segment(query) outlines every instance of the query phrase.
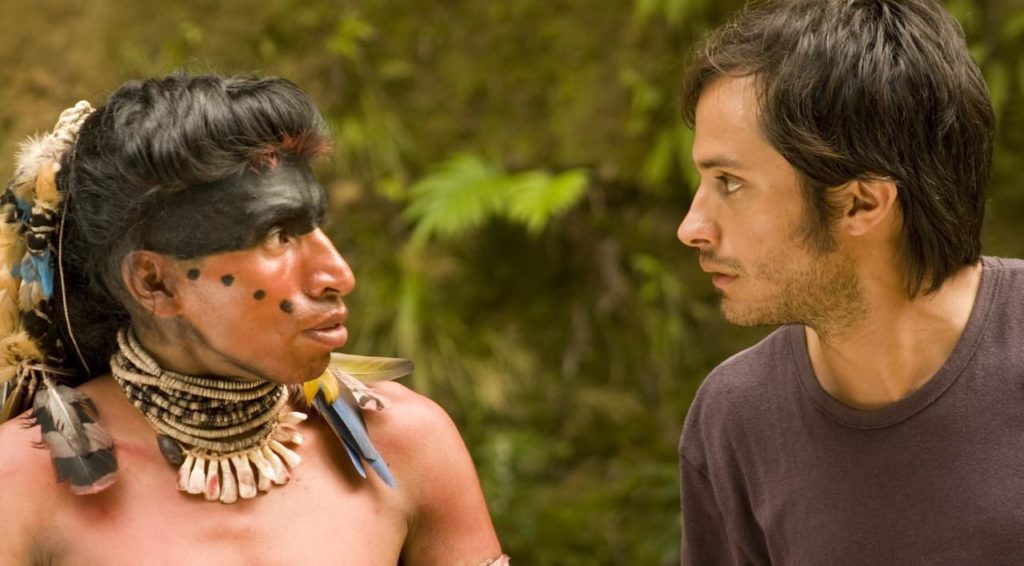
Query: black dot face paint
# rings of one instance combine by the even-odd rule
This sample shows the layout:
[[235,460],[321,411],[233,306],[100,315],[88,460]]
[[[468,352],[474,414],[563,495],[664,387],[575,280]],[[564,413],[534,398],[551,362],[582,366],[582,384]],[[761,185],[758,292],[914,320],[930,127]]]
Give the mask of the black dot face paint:
[[260,289],[260,290],[255,291],[253,295],[254,299],[259,301],[265,298],[266,294],[264,290]]
[[230,274],[227,274],[223,276],[222,275],[221,280],[222,284],[227,287],[232,285],[234,281],[234,277]]
[[188,279],[194,281],[198,279],[200,275],[200,270],[195,268],[187,270],[186,275]]
[[282,311],[289,314],[293,311],[293,306],[291,302],[287,300],[282,300],[279,306]]

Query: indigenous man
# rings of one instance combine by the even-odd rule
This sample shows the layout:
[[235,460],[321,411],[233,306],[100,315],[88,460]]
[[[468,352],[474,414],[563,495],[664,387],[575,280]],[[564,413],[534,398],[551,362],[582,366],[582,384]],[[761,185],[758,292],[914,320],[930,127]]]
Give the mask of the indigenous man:
[[685,564],[914,564],[945,565],[1018,563],[1024,551],[1024,261],[980,257],[980,231],[990,170],[994,117],[983,77],[968,53],[962,29],[937,0],[788,0],[759,3],[716,32],[699,53],[684,84],[685,114],[695,129],[693,156],[702,180],[677,234],[682,242],[699,250],[701,268],[712,275],[726,319],[740,325],[783,325],[759,344],[725,361],[706,378],[688,414],[680,445]]
[[[26,148],[3,201],[0,251],[8,263],[0,278],[0,312],[9,330],[0,345],[0,400],[9,414],[31,406],[30,421],[18,418],[0,426],[0,564],[230,564],[480,565],[502,554],[469,456],[451,420],[439,406],[399,385],[385,382],[366,389],[334,365],[331,351],[345,345],[347,310],[342,299],[356,284],[348,265],[319,227],[326,211],[325,193],[311,174],[310,162],[327,148],[323,120],[307,96],[286,80],[173,76],[124,84],[94,113],[86,102],[65,113],[53,134]],[[305,383],[305,394],[289,395],[289,387]],[[41,431],[50,451],[38,449]]]

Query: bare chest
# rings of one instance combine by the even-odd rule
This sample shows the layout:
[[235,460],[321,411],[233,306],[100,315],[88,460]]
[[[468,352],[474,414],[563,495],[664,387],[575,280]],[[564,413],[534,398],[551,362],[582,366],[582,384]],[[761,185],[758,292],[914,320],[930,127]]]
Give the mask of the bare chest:
[[211,563],[219,566],[309,564],[396,565],[407,533],[406,517],[396,493],[348,474],[331,458],[320,458],[304,449],[306,460],[295,472],[289,484],[271,489],[253,499],[225,505],[175,491],[175,471],[161,461],[134,457],[130,449],[118,451],[122,470],[118,484],[96,496],[72,497],[55,514],[51,528],[44,534],[42,548],[52,564],[99,565],[170,565]]

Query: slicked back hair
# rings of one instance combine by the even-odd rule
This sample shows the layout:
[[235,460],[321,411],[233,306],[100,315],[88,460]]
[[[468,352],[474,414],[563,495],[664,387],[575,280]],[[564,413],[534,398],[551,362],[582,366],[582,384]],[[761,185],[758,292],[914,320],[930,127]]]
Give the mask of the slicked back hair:
[[698,99],[705,88],[718,77],[753,77],[757,85],[761,134],[799,173],[809,214],[807,238],[823,250],[832,246],[832,227],[840,212],[829,200],[829,190],[853,180],[890,179],[896,183],[902,222],[901,254],[904,283],[908,297],[935,292],[955,271],[978,260],[986,188],[989,182],[995,119],[987,88],[979,68],[969,54],[961,25],[935,0],[772,0],[751,5],[710,36],[699,50],[684,79],[682,105],[684,119],[692,128]]
[[[94,376],[106,370],[116,345],[116,330],[130,321],[129,307],[134,299],[128,294],[121,277],[121,263],[130,252],[145,248],[146,225],[160,213],[159,202],[170,193],[215,182],[244,172],[275,167],[280,159],[303,164],[327,151],[328,143],[324,121],[310,98],[291,82],[278,78],[195,76],[177,74],[164,78],[128,82],[116,90],[84,123],[74,149],[65,155],[57,180],[66,202],[62,257],[65,287],[59,291],[65,299],[75,338]],[[203,226],[180,226],[183,235]]]

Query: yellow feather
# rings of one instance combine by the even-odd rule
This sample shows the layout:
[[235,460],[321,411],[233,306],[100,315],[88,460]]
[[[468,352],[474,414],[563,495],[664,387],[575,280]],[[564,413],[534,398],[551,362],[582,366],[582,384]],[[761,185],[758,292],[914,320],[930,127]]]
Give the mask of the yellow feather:
[[31,339],[27,332],[22,331],[7,337],[3,338],[1,343],[10,356],[14,359],[27,360],[43,360],[43,355],[36,344]]
[[[25,252],[25,245],[24,240],[18,230],[18,224],[9,224],[5,222],[0,222],[0,263],[9,272],[10,268],[19,263]],[[0,208],[0,216],[6,216],[14,205],[11,205]]]
[[413,363],[407,359],[357,355],[332,352],[328,369],[316,379],[303,383],[303,391],[307,402],[311,405],[317,392],[322,389],[327,402],[331,403],[341,395],[343,385],[340,379],[330,370],[334,370],[348,375],[351,382],[344,385],[345,388],[351,390],[355,388],[368,394],[369,390],[359,386],[359,382],[370,383],[398,378],[409,374],[413,368]]
[[329,371],[325,371],[321,376],[316,379],[308,381],[303,384],[303,390],[307,402],[312,406],[313,399],[318,391],[322,390],[326,401],[330,403],[337,399],[341,392],[340,385],[337,378]]
[[322,374],[320,377],[303,383],[303,390],[304,396],[308,405],[312,406],[313,400],[320,387],[320,382],[323,377]]
[[9,288],[0,281],[0,337],[4,337],[9,336],[19,330],[20,312],[15,297],[17,297],[17,291],[11,292]]
[[322,389],[325,399],[329,403],[333,402],[341,395],[341,388],[337,378],[329,371],[326,371],[320,378],[321,389]]
[[45,299],[43,293],[42,284],[38,280],[30,282],[22,282],[19,290],[18,303],[19,309],[23,312],[31,311]]
[[0,386],[1,386],[8,381],[14,379],[17,375],[17,365],[7,365],[0,368]]
[[59,201],[60,195],[56,187],[55,175],[59,165],[50,160],[41,164],[35,184],[35,197],[34,201],[36,205],[42,205],[48,208],[54,208]]
[[395,379],[410,374],[413,369],[413,363],[408,359],[357,355],[336,352],[331,353],[330,367],[347,373],[366,383]]

